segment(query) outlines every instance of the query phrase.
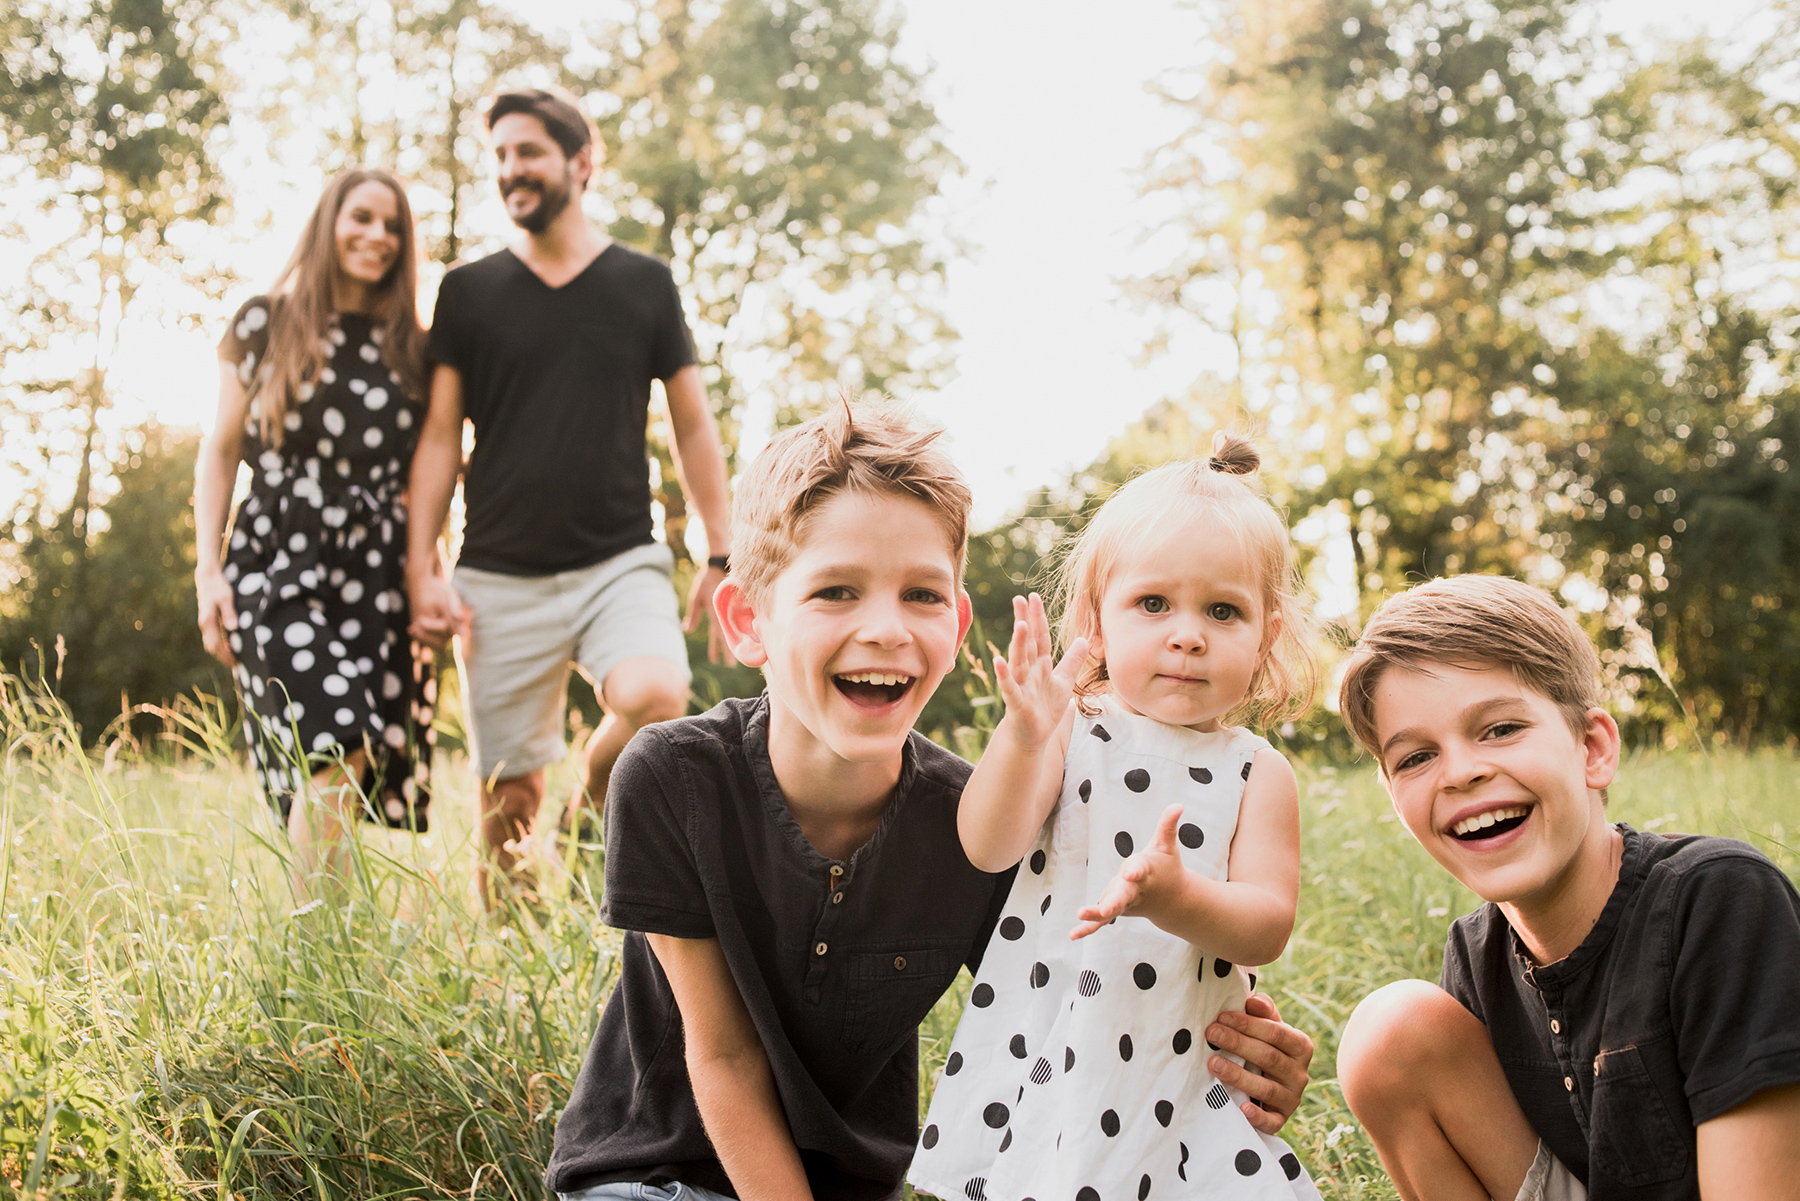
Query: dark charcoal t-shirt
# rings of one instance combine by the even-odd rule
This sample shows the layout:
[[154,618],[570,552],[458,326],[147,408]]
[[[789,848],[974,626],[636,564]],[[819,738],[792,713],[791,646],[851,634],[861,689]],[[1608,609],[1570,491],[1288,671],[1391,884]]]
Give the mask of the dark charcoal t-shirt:
[[461,564],[511,575],[544,575],[583,568],[653,540],[645,427],[651,381],[670,377],[696,360],[676,289],[666,264],[614,242],[571,282],[552,290],[509,250],[449,271],[440,288],[427,350],[432,361],[455,368],[462,377],[464,413],[474,424],[475,442],[465,481],[466,519]]
[[601,919],[626,930],[621,973],[559,1124],[545,1180],[557,1192],[617,1181],[680,1182],[733,1193],[702,1124],[687,1073],[680,1012],[644,934],[717,939],[766,1051],[784,1111],[814,1192],[819,1201],[859,1201],[897,1196],[917,1137],[917,1026],[965,963],[976,968],[1014,875],[982,873],[968,862],[956,832],[956,808],[971,767],[915,732],[909,736],[895,796],[873,838],[847,860],[828,860],[811,846],[788,810],[767,754],[767,698],[726,700],[705,714],[646,727],[627,747],[612,774],[606,816],[608,857]]
[[1497,906],[1489,904],[1452,925],[1441,984],[1486,1025],[1511,1089],[1532,1126],[1554,1154],[1588,1185],[1590,1201],[1698,1199],[1695,1127],[1732,1109],[1765,1089],[1800,1081],[1800,895],[1778,868],[1743,842],[1713,837],[1646,835],[1621,825],[1625,842],[1618,882],[1593,930],[1565,960],[1536,967]]

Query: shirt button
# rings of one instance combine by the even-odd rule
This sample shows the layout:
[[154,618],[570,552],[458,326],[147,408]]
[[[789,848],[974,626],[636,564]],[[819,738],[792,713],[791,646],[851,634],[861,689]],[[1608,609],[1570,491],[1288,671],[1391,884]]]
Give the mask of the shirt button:
[[841,903],[844,895],[840,890],[840,892],[834,893],[832,897],[832,903],[835,904]]
[[828,948],[827,943],[821,941],[815,945],[815,954],[821,956],[826,955]]
[[893,960],[893,965],[896,971],[904,971],[907,965],[907,961],[904,956],[898,956]]
[[[1573,1091],[1573,1082],[1572,1077],[1565,1076],[1564,1081],[1566,1091]],[[822,949],[823,945],[821,943],[821,953],[823,953]]]
[[829,868],[829,874],[834,878],[842,875],[844,871],[843,866],[834,864]]
[[1553,1019],[1550,1022],[1550,1028],[1553,1034],[1560,1034],[1560,1024],[1559,1020]]

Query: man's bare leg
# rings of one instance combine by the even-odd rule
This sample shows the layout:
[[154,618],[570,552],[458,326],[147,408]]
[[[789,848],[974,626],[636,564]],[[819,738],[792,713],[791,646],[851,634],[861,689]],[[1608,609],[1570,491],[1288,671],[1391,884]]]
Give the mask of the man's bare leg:
[[479,795],[479,828],[481,839],[476,874],[476,880],[483,905],[491,911],[501,899],[495,887],[502,882],[514,882],[513,877],[540,808],[545,788],[544,770],[540,769],[518,776],[481,784]]
[[624,747],[642,726],[679,717],[687,712],[688,686],[683,672],[667,660],[646,656],[623,660],[609,673],[597,691],[606,715],[587,743],[578,765],[579,778],[559,823],[563,832],[571,832],[584,809],[591,811],[596,822],[603,812],[610,773]]
[[1343,1033],[1337,1060],[1340,1085],[1353,1111],[1365,1127],[1401,1196],[1409,1201],[1513,1201],[1537,1153],[1538,1137],[1526,1120],[1505,1079],[1485,1027],[1448,993],[1425,981],[1409,979],[1380,988],[1359,1005]]

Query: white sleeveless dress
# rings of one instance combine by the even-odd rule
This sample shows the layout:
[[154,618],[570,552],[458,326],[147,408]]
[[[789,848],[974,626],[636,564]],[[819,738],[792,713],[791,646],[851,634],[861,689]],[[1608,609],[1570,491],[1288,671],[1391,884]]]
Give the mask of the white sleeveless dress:
[[1178,843],[1187,869],[1223,881],[1245,781],[1264,739],[1238,728],[1201,733],[1144,718],[1105,698],[1099,716],[1075,718],[1058,805],[1024,859],[954,1037],[908,1177],[915,1189],[951,1201],[1114,1201],[1214,1197],[1318,1201],[1317,1189],[1285,1142],[1255,1131],[1238,1107],[1247,1096],[1218,1082],[1206,1068],[1205,1028],[1222,1009],[1241,1009],[1256,976],[1142,919],[1127,916],[1082,940],[1069,940],[1079,909],[1097,900],[1128,855],[1150,843],[1166,806],[1183,804]]

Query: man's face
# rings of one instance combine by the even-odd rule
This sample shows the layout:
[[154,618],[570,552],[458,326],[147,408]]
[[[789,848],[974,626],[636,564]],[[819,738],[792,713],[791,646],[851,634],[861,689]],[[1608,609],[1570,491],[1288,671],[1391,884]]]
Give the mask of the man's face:
[[566,209],[585,182],[591,169],[591,151],[585,148],[569,159],[538,118],[525,113],[510,113],[495,122],[490,135],[499,170],[498,187],[511,221],[532,234],[542,233]]
[[771,744],[784,726],[783,741],[820,764],[886,762],[898,754],[923,707],[952,665],[971,617],[968,598],[962,590],[944,526],[927,504],[892,494],[839,493],[812,512],[802,545],[754,606],[751,636],[735,648],[741,660],[764,670],[772,707]]
[[1506,668],[1434,665],[1428,673],[1390,666],[1377,681],[1373,697],[1382,778],[1402,823],[1439,863],[1486,901],[1547,909],[1571,882],[1571,872],[1588,843],[1610,837],[1601,799],[1617,765],[1617,729],[1601,709],[1590,710],[1585,734],[1577,735],[1554,702],[1525,686]]

